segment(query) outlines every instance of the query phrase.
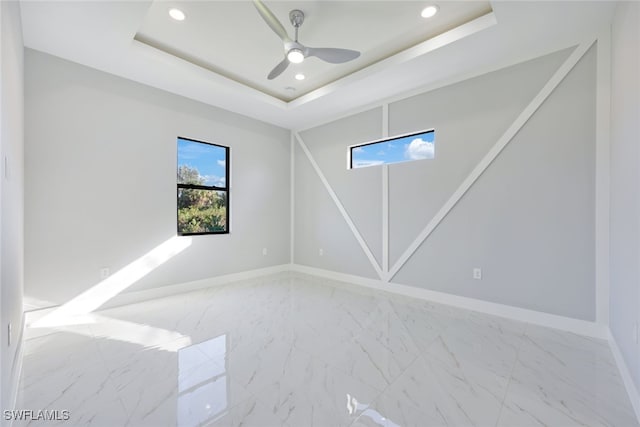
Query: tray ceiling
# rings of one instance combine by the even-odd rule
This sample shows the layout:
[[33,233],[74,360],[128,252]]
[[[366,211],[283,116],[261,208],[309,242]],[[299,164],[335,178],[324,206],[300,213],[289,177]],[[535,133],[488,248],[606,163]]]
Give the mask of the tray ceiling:
[[[288,11],[297,7],[308,14],[300,32],[300,40],[311,46],[359,49],[363,51],[362,63],[331,66],[311,57],[302,64],[307,77],[291,95],[282,95],[282,88],[292,84],[291,74],[284,74],[269,84],[264,77],[283,56],[281,43],[262,20],[250,1],[240,0],[229,2],[206,0],[196,2],[139,0],[131,1],[105,0],[20,0],[24,46],[172,93],[290,129],[303,129],[409,94],[436,88],[578,44],[608,31],[616,3],[607,1],[490,1],[491,12],[475,18],[487,4],[476,10],[476,2],[424,1],[264,1],[288,28]],[[422,8],[433,3],[440,5],[440,14],[426,21],[418,15]],[[169,21],[168,9],[172,7],[183,8],[188,17],[182,22]],[[145,36],[168,45],[162,50],[139,41]],[[450,6],[458,18],[444,23]],[[187,61],[175,54],[192,57]]]
[[[307,58],[302,64],[291,64],[283,74],[273,80],[267,80],[267,73],[284,58],[282,42],[260,17],[251,1],[197,1],[169,2],[156,0],[149,8],[142,24],[135,36],[136,40],[284,101],[290,101],[468,22],[492,11],[490,3],[485,1],[441,2],[437,15],[427,19],[421,17],[420,11],[429,3],[421,1],[301,1],[269,1],[265,2],[287,30],[290,37],[294,37],[293,27],[289,21],[289,11],[298,7],[305,13],[305,20],[299,31],[299,42],[311,47],[338,47],[361,51],[359,58],[344,64],[330,64],[315,58]],[[175,6],[186,14],[185,21],[176,21],[170,17],[168,11]],[[296,80],[295,75],[301,73],[306,77],[303,81]]]

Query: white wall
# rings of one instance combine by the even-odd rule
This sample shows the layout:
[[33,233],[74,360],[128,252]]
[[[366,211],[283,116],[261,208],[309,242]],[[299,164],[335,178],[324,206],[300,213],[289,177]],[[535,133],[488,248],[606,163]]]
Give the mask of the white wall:
[[[596,50],[594,45],[583,57],[401,269],[391,282],[586,320],[595,320],[595,150]],[[435,127],[435,159],[389,165],[389,266],[393,265],[516,118],[534,98],[572,52],[572,48],[459,83],[388,104],[388,129],[391,136]],[[378,108],[301,132],[300,137],[379,265],[383,254],[382,167],[346,170],[347,146],[382,137],[385,126],[383,108]],[[300,144],[296,147],[295,188],[295,263],[360,276],[379,277],[317,176]],[[483,279],[479,282],[472,279],[472,268],[483,267]],[[320,246],[325,254],[319,257]]]
[[612,27],[612,87],[611,110],[611,154],[610,269],[610,330],[625,360],[637,389],[640,389],[640,346],[636,341],[636,328],[640,323],[640,87],[639,83],[640,69],[640,2],[620,2],[617,7]]
[[[21,363],[17,353],[20,345],[22,326],[23,262],[23,246],[24,242],[23,213],[24,182],[23,177],[24,150],[23,137],[23,50],[22,33],[19,2],[1,1],[0,6],[1,23],[0,72],[0,162],[2,162],[0,177],[1,184],[0,189],[0,251],[1,293],[0,306],[1,314],[0,337],[1,387],[1,409],[14,407],[12,401],[15,397],[15,382]],[[7,326],[9,322],[13,323],[12,344],[8,346]]]
[[[108,267],[114,273],[176,234],[176,137],[181,136],[231,146],[231,234],[192,236],[192,245],[131,286],[127,291],[146,289],[287,263],[289,259],[289,166],[290,156],[289,131],[145,86],[41,53],[27,49],[25,66],[26,174],[25,297],[61,304],[99,283],[99,268]],[[269,251],[266,257],[261,253],[264,247]]]

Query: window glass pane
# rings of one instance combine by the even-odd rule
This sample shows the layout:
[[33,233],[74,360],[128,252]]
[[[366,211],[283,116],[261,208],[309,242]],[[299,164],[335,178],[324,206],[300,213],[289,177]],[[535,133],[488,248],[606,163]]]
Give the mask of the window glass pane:
[[426,159],[434,159],[435,152],[434,141],[435,131],[430,131],[403,137],[390,138],[388,140],[351,147],[351,168],[358,168],[379,165],[387,163],[394,163],[406,161]]
[[178,232],[183,234],[190,233],[227,232],[227,191],[191,189],[178,188]]
[[178,138],[178,184],[191,184],[222,187],[226,187],[226,151],[225,147],[187,140]]

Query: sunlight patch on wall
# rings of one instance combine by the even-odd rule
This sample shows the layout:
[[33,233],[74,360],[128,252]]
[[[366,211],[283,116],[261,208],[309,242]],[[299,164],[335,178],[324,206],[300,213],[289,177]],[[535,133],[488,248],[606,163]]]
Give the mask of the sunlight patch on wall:
[[190,246],[192,242],[191,237],[184,237],[174,236],[161,244],[101,282],[62,305],[49,314],[33,323],[31,327],[48,327],[86,323],[91,323],[89,319],[83,319],[82,316],[92,312],[131,286],[145,276]]

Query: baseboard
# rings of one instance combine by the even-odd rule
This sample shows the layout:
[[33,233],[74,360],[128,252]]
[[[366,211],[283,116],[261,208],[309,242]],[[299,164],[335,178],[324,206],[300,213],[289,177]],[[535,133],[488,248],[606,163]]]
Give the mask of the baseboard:
[[615,339],[609,330],[608,334],[610,346],[620,374],[624,383],[627,392],[639,423],[640,423],[640,393],[633,380],[627,365],[624,359]]
[[[11,377],[10,394],[8,404],[9,402],[8,408],[2,408],[11,410],[16,408],[19,385],[23,364],[24,336],[26,325],[26,318],[24,312],[21,321],[22,322],[20,330],[20,334],[16,342],[16,351],[12,366]],[[13,420],[8,420],[7,426],[10,427],[13,425]]]
[[470,310],[552,328],[601,339],[608,340],[609,336],[607,327],[593,322],[577,319],[496,303],[429,290],[396,283],[385,282],[381,280],[352,275],[296,264],[291,264],[292,271],[324,277],[329,279],[341,281],[424,300],[431,301]]
[[[601,339],[609,340],[610,335],[607,327],[596,323],[522,308],[434,291],[396,283],[386,282],[376,279],[342,273],[296,264],[282,264],[274,266],[208,278],[200,280],[150,289],[119,294],[99,308],[103,309],[116,307],[198,290],[242,280],[250,279],[277,273],[292,271],[308,274],[420,299],[444,304],[552,328]],[[58,306],[27,312],[26,320],[28,325],[59,307]]]
[[101,309],[110,308],[174,295],[194,291],[238,281],[251,279],[272,274],[290,271],[290,264],[283,264],[274,266],[223,275],[189,282],[130,292],[119,294],[115,297],[99,308]]
[[[223,275],[194,281],[148,289],[123,293],[116,296],[98,308],[105,309],[142,302],[154,299],[200,290],[242,280],[246,280],[273,274],[290,271],[290,264],[283,264],[274,266]],[[54,305],[25,312],[27,325],[29,325],[57,309],[61,305]]]

